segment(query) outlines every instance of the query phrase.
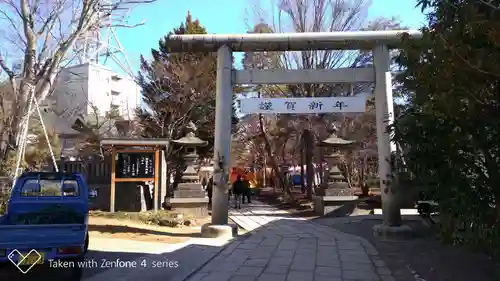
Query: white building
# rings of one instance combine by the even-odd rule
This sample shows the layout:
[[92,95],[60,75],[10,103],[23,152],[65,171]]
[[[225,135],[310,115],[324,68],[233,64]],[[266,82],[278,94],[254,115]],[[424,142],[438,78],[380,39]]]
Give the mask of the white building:
[[61,70],[57,80],[54,92],[43,102],[43,106],[49,108],[69,121],[72,122],[78,118],[86,120],[95,118],[96,111],[102,117],[113,108],[116,108],[121,116],[125,119],[132,119],[136,109],[140,102],[140,88],[135,81],[128,77],[120,75],[105,66],[89,63],[69,67]]

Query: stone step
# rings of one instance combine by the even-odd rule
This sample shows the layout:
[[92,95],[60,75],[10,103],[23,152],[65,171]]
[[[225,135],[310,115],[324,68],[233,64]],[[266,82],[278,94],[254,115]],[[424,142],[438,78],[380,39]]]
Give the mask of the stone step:
[[354,192],[355,191],[347,186],[347,188],[329,188],[324,190],[325,197],[326,196],[348,196],[353,194]]
[[196,186],[181,186],[183,187],[179,187],[173,191],[178,190],[195,191],[206,191],[201,188],[202,187]]
[[174,192],[174,198],[202,198],[206,197],[205,193],[204,191],[200,191],[182,190],[177,190],[175,191]]
[[177,190],[203,190],[203,188],[201,184],[197,183],[179,183],[177,187]]

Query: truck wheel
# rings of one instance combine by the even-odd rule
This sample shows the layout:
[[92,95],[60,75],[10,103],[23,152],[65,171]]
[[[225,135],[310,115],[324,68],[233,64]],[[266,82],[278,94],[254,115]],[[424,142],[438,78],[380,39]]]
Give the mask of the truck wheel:
[[89,244],[89,237],[88,232],[86,235],[84,247],[84,253],[86,254],[88,250]]

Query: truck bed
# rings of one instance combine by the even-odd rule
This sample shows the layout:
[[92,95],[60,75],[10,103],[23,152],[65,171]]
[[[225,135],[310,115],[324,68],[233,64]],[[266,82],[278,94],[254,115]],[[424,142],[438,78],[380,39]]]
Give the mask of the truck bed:
[[86,231],[86,227],[84,224],[58,225],[50,224],[52,225],[0,225],[0,249],[7,249],[7,252],[17,249],[18,250],[29,251],[33,249],[37,250],[42,249],[55,248],[67,246],[83,246],[85,239]]

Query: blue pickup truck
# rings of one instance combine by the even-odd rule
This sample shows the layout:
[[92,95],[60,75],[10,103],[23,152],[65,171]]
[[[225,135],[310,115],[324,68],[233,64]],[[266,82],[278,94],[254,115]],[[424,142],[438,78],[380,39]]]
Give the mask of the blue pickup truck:
[[34,265],[47,263],[52,260],[64,260],[77,261],[82,260],[88,248],[89,243],[88,230],[88,221],[89,199],[96,196],[95,192],[90,191],[83,177],[79,174],[35,172],[24,173],[17,178],[8,203],[7,213],[0,218],[0,265],[12,263],[22,271],[28,271]]

